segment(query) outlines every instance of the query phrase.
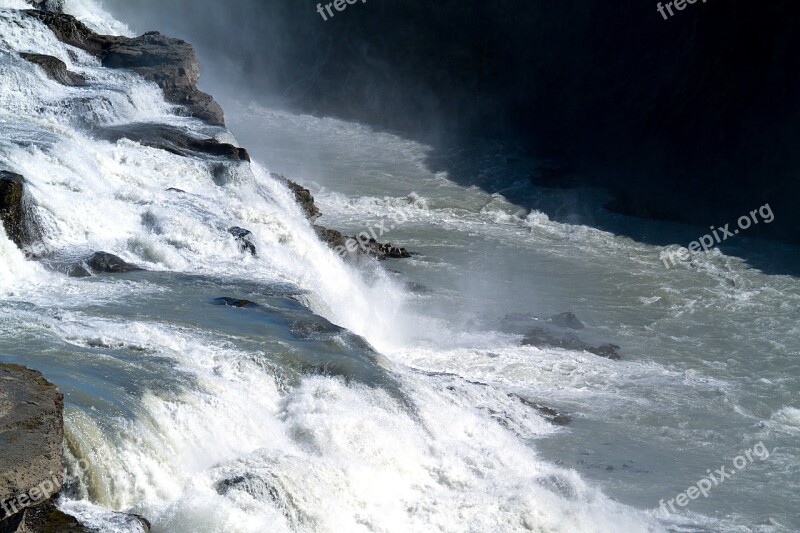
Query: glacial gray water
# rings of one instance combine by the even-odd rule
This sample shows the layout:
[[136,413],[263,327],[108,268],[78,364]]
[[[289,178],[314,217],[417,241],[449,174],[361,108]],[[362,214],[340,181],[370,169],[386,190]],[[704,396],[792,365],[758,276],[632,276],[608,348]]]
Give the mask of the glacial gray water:
[[[525,167],[502,147],[489,147],[464,163],[482,181],[520,174],[519,188],[495,195],[457,184],[425,162],[430,147],[357,124],[297,115],[223,99],[231,131],[254,155],[253,165],[230,164],[223,184],[210,161],[180,157],[124,140],[112,143],[91,138],[84,126],[160,122],[230,140],[231,134],[176,116],[155,87],[127,72],[102,70],[95,60],[58,42],[43,26],[15,13],[23,1],[0,0],[0,162],[28,177],[49,246],[64,257],[102,248],[148,268],[148,272],[74,280],[26,259],[7,239],[0,239],[0,359],[35,367],[60,386],[66,397],[66,428],[72,483],[60,505],[103,531],[127,531],[108,510],[137,511],[152,521],[155,532],[372,531],[791,531],[800,529],[799,506],[800,366],[800,284],[795,277],[764,274],[715,249],[667,271],[661,260],[663,249],[596,229],[579,216],[556,222],[546,214],[548,206],[580,205],[581,217],[607,217],[615,224],[675,235],[676,247],[703,230],[613,216],[601,210],[603,192],[528,190]],[[311,188],[324,215],[319,223],[351,233],[392,227],[381,237],[420,254],[410,259],[352,267],[319,242],[289,193],[268,171],[282,173]],[[580,334],[587,342],[619,344],[623,360],[613,361],[584,352],[519,345],[523,336],[501,331],[498,320],[512,312],[545,318],[571,310],[588,326]],[[658,506],[762,441],[769,453],[675,513],[661,513]],[[16,54],[22,50],[54,55],[91,80],[86,88],[62,88]],[[71,0],[66,8],[100,31],[127,32],[91,1]],[[225,230],[234,224],[252,230],[259,257],[243,254]],[[741,244],[781,258],[797,256],[797,250],[741,238]],[[553,426],[532,405],[546,405],[572,417],[567,427]],[[543,208],[529,212],[508,199],[527,194]],[[233,307],[220,298],[247,299],[252,305]]]

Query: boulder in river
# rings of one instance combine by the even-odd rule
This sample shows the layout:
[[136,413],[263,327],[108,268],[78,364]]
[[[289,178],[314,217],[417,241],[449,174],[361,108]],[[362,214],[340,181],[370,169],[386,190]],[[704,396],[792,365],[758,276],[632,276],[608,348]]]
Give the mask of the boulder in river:
[[554,316],[549,319],[549,322],[559,327],[577,330],[584,329],[584,325],[573,312],[565,312]]
[[84,261],[86,265],[93,273],[125,273],[145,270],[137,266],[127,262],[115,255],[105,252],[97,252]]
[[251,238],[253,234],[249,230],[239,227],[231,227],[228,231],[236,240],[242,253],[249,253],[253,256],[257,256],[257,249]]
[[86,80],[82,75],[69,71],[66,64],[58,58],[47,55],[31,53],[21,53],[20,56],[27,61],[40,66],[50,78],[66,86],[82,86],[86,84]]
[[408,258],[412,254],[403,248],[390,243],[384,244],[379,242],[373,238],[368,239],[344,236],[341,232],[318,225],[314,225],[314,229],[320,239],[331,247],[343,258],[356,259],[363,257],[372,257],[378,260]]
[[224,158],[233,161],[250,161],[250,156],[246,149],[238,147],[228,143],[224,143],[212,138],[202,138],[192,136],[180,129],[169,125],[153,123],[134,123],[118,126],[108,127],[98,131],[99,135],[105,139],[114,142],[124,138],[137,142],[145,146],[164,150],[183,157],[194,156],[198,154]]
[[26,202],[26,182],[24,176],[6,171],[0,171],[0,220],[9,239],[24,251],[29,251],[31,247],[39,241],[41,233]]
[[573,313],[563,313],[546,320],[540,320],[533,315],[522,313],[512,313],[503,317],[496,326],[505,333],[523,335],[522,345],[543,348],[561,348],[576,351],[585,351],[601,357],[613,360],[622,359],[619,353],[620,347],[614,344],[607,343],[599,345],[591,344],[582,340],[575,332],[566,330],[578,330],[586,328]]

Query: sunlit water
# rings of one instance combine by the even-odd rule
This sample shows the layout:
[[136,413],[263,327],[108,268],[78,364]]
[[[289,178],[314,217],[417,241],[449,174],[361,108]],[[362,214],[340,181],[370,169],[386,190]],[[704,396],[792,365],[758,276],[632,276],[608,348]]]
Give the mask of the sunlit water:
[[[585,226],[552,221],[540,211],[529,213],[503,197],[458,185],[426,164],[428,147],[362,126],[226,103],[230,127],[255,158],[253,165],[180,157],[123,140],[113,144],[94,139],[93,127],[159,121],[229,141],[230,133],[173,115],[157,88],[124,71],[106,71],[92,58],[57,41],[47,29],[9,9],[0,10],[0,166],[27,176],[49,250],[60,259],[104,249],[145,267],[148,272],[76,280],[25,258],[6,238],[0,237],[0,349],[3,358],[41,370],[65,392],[70,485],[60,505],[105,531],[130,531],[107,511],[139,512],[152,521],[155,532],[370,531],[526,531],[793,530],[798,523],[798,353],[799,284],[792,277],[764,275],[717,251],[668,272],[659,259],[660,249]],[[318,241],[290,194],[266,169],[286,174],[311,187],[325,216],[318,222],[351,233],[386,227],[382,240],[398,242],[420,255],[381,265],[349,266]],[[522,337],[497,331],[497,318],[516,311],[545,317],[570,309],[586,323],[585,339],[622,345],[623,361],[610,361],[586,353],[518,346]],[[662,516],[657,506],[761,440],[771,453],[675,515]],[[88,87],[65,89],[16,55],[20,50],[54,55],[91,81]],[[95,28],[125,34],[128,30],[87,1],[70,0],[68,8]],[[502,152],[475,159],[475,173],[489,178],[513,171]],[[232,225],[251,229],[259,256],[243,254],[227,231]],[[568,428],[555,428],[529,406],[541,403],[571,415]],[[259,304],[242,308],[220,305],[222,297],[244,299]],[[21,8],[22,1],[2,0],[3,8]],[[427,288],[410,292],[408,281]]]

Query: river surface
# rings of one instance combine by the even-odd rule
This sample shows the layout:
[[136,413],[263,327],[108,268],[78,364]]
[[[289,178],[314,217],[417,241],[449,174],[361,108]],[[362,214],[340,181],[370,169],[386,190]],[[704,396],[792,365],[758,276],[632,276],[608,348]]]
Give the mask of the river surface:
[[[763,274],[738,257],[736,248],[780,261],[800,258],[797,249],[738,236],[732,248],[713,250],[666,269],[662,247],[620,236],[642,233],[683,245],[705,233],[706,229],[628,218],[603,211],[606,194],[596,190],[560,191],[530,187],[530,163],[507,147],[489,143],[463,152],[435,153],[429,146],[353,123],[301,115],[223,99],[230,131],[253,155],[252,165],[181,157],[124,140],[111,144],[92,135],[95,128],[155,121],[231,141],[231,134],[176,115],[154,86],[127,72],[102,69],[96,60],[57,41],[45,27],[16,13],[22,1],[0,0],[0,167],[25,175],[55,265],[97,250],[114,253],[148,271],[76,280],[45,264],[29,261],[3,236],[0,242],[0,359],[38,368],[64,391],[70,483],[59,505],[103,531],[134,531],[109,511],[137,512],[152,520],[154,532],[400,531],[800,531],[800,362],[800,283],[795,276]],[[312,189],[323,215],[317,223],[352,234],[368,231],[416,252],[412,259],[347,264],[318,240],[290,193],[269,172],[284,174]],[[536,323],[565,310],[574,312],[587,327],[577,333],[586,343],[620,345],[620,362],[581,351],[520,345],[523,335],[502,326],[508,314]],[[22,51],[52,54],[89,79],[88,87],[64,88],[16,55]],[[736,473],[674,512],[662,505],[722,466]],[[67,8],[101,32],[127,33],[127,28],[90,2],[72,0]],[[227,230],[236,225],[252,231],[257,257],[242,252]],[[533,405],[547,406],[572,418],[567,426],[552,425]],[[449,167],[474,178],[472,187],[451,179]]]

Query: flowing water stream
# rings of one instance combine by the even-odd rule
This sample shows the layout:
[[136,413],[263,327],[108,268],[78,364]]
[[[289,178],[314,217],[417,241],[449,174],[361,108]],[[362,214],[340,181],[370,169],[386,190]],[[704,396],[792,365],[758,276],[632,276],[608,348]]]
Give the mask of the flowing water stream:
[[[800,529],[800,402],[800,284],[795,277],[763,274],[735,256],[714,250],[668,271],[660,260],[661,248],[602,231],[580,219],[550,219],[547,207],[579,204],[585,214],[667,235],[702,234],[702,229],[629,219],[602,211],[603,192],[528,190],[524,166],[502,146],[452,156],[481,183],[521,181],[502,195],[458,184],[431,163],[427,146],[354,123],[297,115],[234,101],[224,102],[230,129],[255,158],[252,164],[182,157],[125,140],[114,143],[95,139],[94,128],[155,121],[231,142],[232,133],[175,115],[157,87],[128,72],[101,68],[97,60],[56,40],[44,26],[15,12],[23,0],[0,0],[0,166],[26,176],[49,251],[62,260],[103,249],[146,268],[145,272],[77,279],[27,259],[0,235],[0,359],[37,368],[63,389],[71,482],[60,505],[102,531],[131,531],[110,510],[142,513],[157,532],[370,531],[790,531]],[[311,188],[324,215],[319,223],[353,234],[371,229],[419,254],[407,260],[351,265],[319,241],[290,193],[269,171],[282,173]],[[580,333],[588,342],[620,344],[623,360],[613,361],[584,352],[519,345],[522,337],[497,325],[511,312],[544,318],[573,310],[588,327]],[[666,516],[658,506],[761,441],[769,451],[708,494]],[[90,81],[87,87],[65,88],[19,57],[18,51],[54,55]],[[100,32],[127,33],[128,29],[89,1],[69,0],[66,8]],[[740,238],[740,244],[779,258],[799,257],[796,249]],[[242,252],[226,230],[234,225],[252,230],[257,257]],[[566,428],[549,423],[532,405],[549,406],[573,418]],[[543,208],[529,212],[510,199],[522,196]],[[239,308],[224,298],[253,302]]]

